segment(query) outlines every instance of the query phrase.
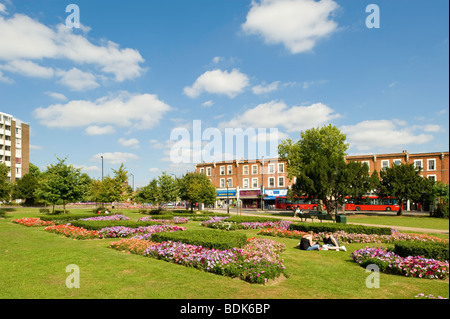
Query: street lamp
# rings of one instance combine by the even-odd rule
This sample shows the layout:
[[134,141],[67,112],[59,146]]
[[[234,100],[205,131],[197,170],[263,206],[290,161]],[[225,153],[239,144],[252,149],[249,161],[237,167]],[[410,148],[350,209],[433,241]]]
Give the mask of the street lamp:
[[132,182],[132,189],[134,193],[134,174],[130,173],[131,176],[133,177]]
[[227,178],[227,184],[226,182],[227,188],[227,213],[230,214],[229,209],[229,191],[228,193],[229,185],[229,181]]
[[262,156],[262,169],[261,167],[262,178],[260,190],[261,196],[261,209],[264,210],[264,156]]
[[101,156],[102,164],[102,183],[104,178],[103,169],[103,156]]

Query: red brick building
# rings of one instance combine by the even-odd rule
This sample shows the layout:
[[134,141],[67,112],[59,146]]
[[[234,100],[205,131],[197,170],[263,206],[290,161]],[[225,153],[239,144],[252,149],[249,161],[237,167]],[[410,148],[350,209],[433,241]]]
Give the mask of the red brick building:
[[[204,173],[211,181],[217,190],[217,206],[224,205],[227,199],[233,204],[238,199],[242,200],[243,208],[260,208],[263,202],[267,205],[275,205],[275,197],[286,195],[288,189],[295,182],[287,177],[287,163],[276,158],[248,160],[238,160],[196,164],[195,169],[196,173]],[[404,150],[402,153],[346,156],[346,161],[364,162],[368,164],[370,174],[375,170],[379,172],[383,169],[399,163],[410,163],[422,168],[421,176],[449,184],[449,152],[419,153],[413,155]],[[261,198],[264,193],[264,199]]]

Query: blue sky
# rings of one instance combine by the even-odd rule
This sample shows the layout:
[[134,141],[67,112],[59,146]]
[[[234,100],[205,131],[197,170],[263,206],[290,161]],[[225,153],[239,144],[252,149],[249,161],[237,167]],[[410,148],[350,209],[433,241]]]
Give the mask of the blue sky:
[[[193,134],[194,119],[201,121],[202,130],[216,128],[223,132],[225,128],[277,128],[279,141],[288,137],[298,141],[300,131],[332,123],[346,133],[350,154],[376,154],[406,150],[410,152],[449,151],[449,65],[448,0],[425,1],[281,0],[208,0],[122,1],[0,0],[0,112],[8,113],[31,125],[31,162],[43,168],[56,161],[56,157],[68,157],[68,161],[98,179],[101,175],[101,155],[105,155],[104,174],[108,174],[122,162],[135,177],[135,186],[143,186],[163,171],[178,175],[193,169],[194,156],[182,163],[175,163],[170,152],[177,143],[171,139],[171,133],[181,129]],[[79,7],[81,28],[68,28],[66,6],[73,3]],[[380,28],[368,28],[366,7],[373,3],[379,6]],[[192,145],[182,145],[191,150]]]

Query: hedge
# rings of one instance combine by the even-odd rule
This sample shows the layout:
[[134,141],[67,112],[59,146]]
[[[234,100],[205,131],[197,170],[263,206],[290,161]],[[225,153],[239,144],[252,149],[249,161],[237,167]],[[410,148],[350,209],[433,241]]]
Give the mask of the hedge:
[[99,230],[103,228],[110,227],[122,226],[130,228],[136,228],[141,227],[161,224],[160,222],[150,221],[143,221],[139,222],[128,220],[117,220],[109,221],[111,220],[101,221],[85,221],[78,220],[71,222],[72,226],[83,228],[89,230]]
[[349,224],[331,223],[294,223],[290,225],[289,230],[296,230],[306,232],[313,231],[314,233],[325,232],[329,232],[344,231],[348,233],[372,234],[383,235],[391,235],[393,231],[389,228],[385,227],[381,227],[358,225]]
[[243,247],[247,242],[247,238],[245,234],[241,233],[233,233],[217,230],[187,230],[187,231],[168,233],[169,232],[164,232],[152,234],[152,241],[159,242],[169,241],[180,242],[193,245],[222,250],[231,249],[234,247]]
[[403,257],[414,256],[421,256],[425,258],[438,260],[445,261],[449,261],[449,246],[448,242],[441,242],[423,241],[425,242],[417,241],[399,241],[395,243],[394,252],[398,255]]
[[282,220],[280,219],[269,217],[249,216],[233,216],[231,217],[226,219],[225,221],[228,222],[240,223],[249,222],[256,222],[260,223],[269,222],[274,222]]

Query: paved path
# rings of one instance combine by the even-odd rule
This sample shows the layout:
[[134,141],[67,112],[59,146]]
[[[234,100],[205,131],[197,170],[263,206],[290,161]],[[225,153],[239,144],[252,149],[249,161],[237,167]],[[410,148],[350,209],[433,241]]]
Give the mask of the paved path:
[[[390,227],[402,231],[406,232],[407,231],[424,233],[449,234],[449,230],[432,229],[424,228],[411,227],[370,224],[358,223],[351,222],[347,224],[371,226],[382,227]],[[269,210],[261,211],[263,210],[258,210],[242,209],[242,215],[253,216],[268,217],[268,214],[271,214],[285,211]],[[428,213],[420,212],[403,212],[404,216],[428,216]],[[390,213],[384,212],[375,212],[371,213],[365,212],[362,214],[366,215],[370,214],[377,215],[396,215],[395,212]],[[273,217],[286,220],[295,221],[301,221],[297,218],[286,216],[271,216]],[[215,212],[225,213],[228,211],[225,209],[209,209]],[[236,209],[230,209],[230,215],[237,215]],[[333,222],[331,221],[322,221],[325,222]],[[311,222],[309,219],[307,222]]]

